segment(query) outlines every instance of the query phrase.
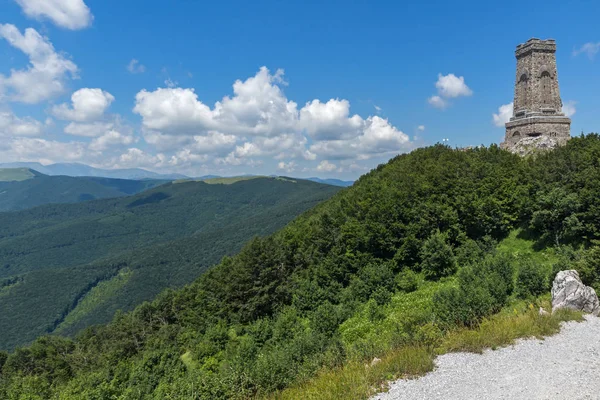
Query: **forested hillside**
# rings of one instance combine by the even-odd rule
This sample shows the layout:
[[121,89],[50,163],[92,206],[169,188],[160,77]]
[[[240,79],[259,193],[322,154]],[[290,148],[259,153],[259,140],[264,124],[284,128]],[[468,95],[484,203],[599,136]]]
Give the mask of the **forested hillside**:
[[163,184],[169,182],[165,180],[130,180],[88,177],[50,176],[26,168],[0,169],[0,212],[26,209],[46,204],[73,203],[97,199],[111,198],[132,195]]
[[[572,139],[565,148],[524,159],[495,147],[455,150],[439,144],[397,157],[360,178],[353,186],[315,207],[272,236],[252,240],[235,257],[228,257],[183,289],[165,291],[152,302],[141,305],[132,312],[118,315],[109,325],[90,328],[72,340],[50,335],[4,358],[0,387],[0,398],[12,398],[33,394],[45,399],[166,398],[238,399],[269,396],[286,388],[309,382],[319,371],[336,369],[358,359],[360,368],[374,356],[407,348],[411,350],[401,363],[416,363],[422,355],[428,362],[419,371],[432,365],[430,357],[441,340],[459,327],[476,327],[480,321],[520,298],[533,302],[547,290],[550,272],[570,266],[579,270],[586,284],[598,285],[600,274],[599,227],[600,213],[600,137],[596,134]],[[317,398],[299,395],[295,398]]]
[[0,348],[9,349],[29,342],[39,336],[48,333],[72,334],[91,324],[109,322],[117,310],[129,310],[142,302],[153,298],[165,288],[182,286],[194,280],[209,266],[218,262],[226,255],[233,255],[253,236],[270,234],[283,226],[296,216],[332,195],[340,189],[307,181],[278,178],[259,178],[228,185],[194,182],[170,183],[134,196],[63,205],[47,205],[17,212],[0,213],[0,310]]

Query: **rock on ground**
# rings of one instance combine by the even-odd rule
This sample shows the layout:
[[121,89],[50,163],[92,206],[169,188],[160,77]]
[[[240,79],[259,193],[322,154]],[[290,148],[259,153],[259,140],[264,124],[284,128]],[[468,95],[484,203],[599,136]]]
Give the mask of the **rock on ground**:
[[600,303],[597,295],[594,289],[583,284],[576,270],[568,270],[558,272],[554,280],[552,290],[552,307],[553,311],[564,308],[582,311],[588,313],[598,316],[600,312]]
[[508,150],[519,155],[524,156],[535,153],[541,151],[551,150],[556,148],[560,145],[557,140],[550,138],[546,136],[540,136],[536,137],[526,137],[522,139],[512,146],[508,147]]
[[516,345],[496,350],[486,350],[482,355],[469,353],[453,353],[440,356],[436,361],[436,370],[419,379],[409,380],[401,380],[391,383],[389,392],[375,396],[372,400],[494,400],[498,399],[515,400],[561,400],[600,399],[600,318],[587,315],[585,323],[570,322],[563,324],[561,332],[542,341],[535,339],[519,341]]

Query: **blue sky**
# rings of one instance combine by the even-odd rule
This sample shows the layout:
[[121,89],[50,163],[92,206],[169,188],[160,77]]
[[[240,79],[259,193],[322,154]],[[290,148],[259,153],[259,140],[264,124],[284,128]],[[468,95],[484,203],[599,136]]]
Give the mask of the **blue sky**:
[[81,162],[104,168],[141,167],[161,172],[232,175],[248,173],[355,178],[397,154],[447,139],[453,147],[501,142],[505,130],[494,123],[493,114],[512,101],[516,45],[532,37],[557,39],[560,94],[573,119],[572,133],[598,131],[600,80],[600,32],[597,27],[600,4],[593,1],[501,1],[423,1],[419,2],[349,1],[224,1],[220,2],[132,0],[0,0],[0,161]]

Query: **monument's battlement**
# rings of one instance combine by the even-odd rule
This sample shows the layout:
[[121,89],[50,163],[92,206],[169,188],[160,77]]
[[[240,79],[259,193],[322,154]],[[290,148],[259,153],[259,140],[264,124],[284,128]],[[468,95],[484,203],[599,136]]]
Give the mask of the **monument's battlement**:
[[543,40],[535,38],[531,38],[526,42],[518,45],[515,52],[517,58],[523,57],[531,52],[535,51],[546,52],[556,52],[556,41],[553,39],[549,39]]

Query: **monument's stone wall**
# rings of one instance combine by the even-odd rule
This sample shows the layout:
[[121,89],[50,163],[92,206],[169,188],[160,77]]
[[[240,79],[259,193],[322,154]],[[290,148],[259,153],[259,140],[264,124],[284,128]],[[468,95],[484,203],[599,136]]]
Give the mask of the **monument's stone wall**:
[[501,147],[513,150],[517,143],[524,138],[531,138],[543,136],[549,138],[551,142],[557,145],[564,145],[570,138],[570,119],[562,113],[562,102],[560,94],[555,53],[557,48],[554,40],[542,40],[533,38],[523,44],[518,45],[515,53],[517,61],[513,117],[506,125],[506,135]]
[[528,137],[546,136],[556,141],[557,146],[564,145],[570,138],[570,119],[566,117],[533,117],[512,121],[506,124],[506,136],[503,145],[504,148],[511,148],[509,147],[515,145],[522,139]]

